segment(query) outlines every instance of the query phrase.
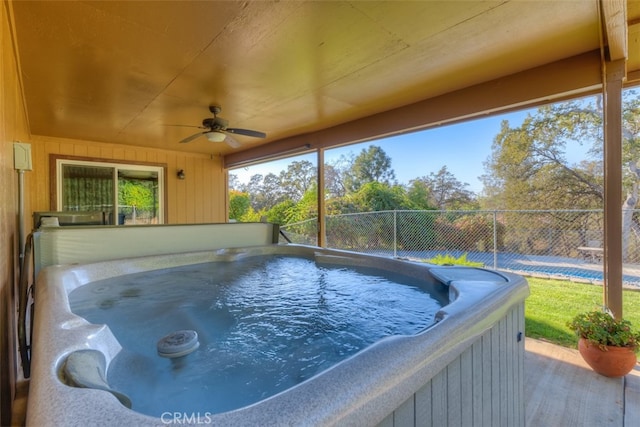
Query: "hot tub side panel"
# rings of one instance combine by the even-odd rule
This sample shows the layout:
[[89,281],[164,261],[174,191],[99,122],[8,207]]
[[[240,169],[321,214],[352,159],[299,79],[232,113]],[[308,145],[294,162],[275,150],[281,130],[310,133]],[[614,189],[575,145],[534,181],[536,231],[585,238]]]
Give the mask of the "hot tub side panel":
[[524,303],[520,303],[510,310],[501,320],[479,337],[453,361],[377,425],[383,427],[444,426],[448,425],[505,427],[524,426],[524,333]]

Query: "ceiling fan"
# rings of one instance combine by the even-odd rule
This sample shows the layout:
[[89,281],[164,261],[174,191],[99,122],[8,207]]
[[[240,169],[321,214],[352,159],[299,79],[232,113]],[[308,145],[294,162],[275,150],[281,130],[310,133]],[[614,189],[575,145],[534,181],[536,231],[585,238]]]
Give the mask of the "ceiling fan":
[[188,126],[191,127],[195,127],[206,130],[203,132],[199,132],[181,140],[180,143],[188,143],[203,135],[211,142],[225,142],[230,146],[234,148],[240,147],[242,145],[229,134],[235,134],[261,138],[265,138],[266,134],[263,132],[252,130],[226,127],[228,126],[228,121],[217,116],[222,111],[220,106],[213,105],[208,107],[214,117],[210,118],[205,118],[202,122],[202,126]]

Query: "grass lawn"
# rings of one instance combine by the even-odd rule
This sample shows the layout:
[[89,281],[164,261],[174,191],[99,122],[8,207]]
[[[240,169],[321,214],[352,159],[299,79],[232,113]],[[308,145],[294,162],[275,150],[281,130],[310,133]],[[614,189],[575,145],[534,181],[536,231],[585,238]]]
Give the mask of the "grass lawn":
[[[530,295],[525,302],[525,325],[527,337],[545,340],[563,346],[577,348],[577,337],[566,325],[577,313],[601,308],[603,300],[603,286],[578,283],[560,280],[543,279],[527,277],[530,288]],[[640,330],[640,291],[624,289],[623,294],[623,317],[631,322],[634,330]]]

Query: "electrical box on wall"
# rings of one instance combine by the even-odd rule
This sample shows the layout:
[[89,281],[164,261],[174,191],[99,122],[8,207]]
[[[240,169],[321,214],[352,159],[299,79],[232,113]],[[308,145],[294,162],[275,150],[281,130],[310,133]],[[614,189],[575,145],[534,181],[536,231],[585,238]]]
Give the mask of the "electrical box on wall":
[[14,142],[14,168],[17,170],[26,170],[31,171],[32,169],[31,148],[30,144],[17,142]]

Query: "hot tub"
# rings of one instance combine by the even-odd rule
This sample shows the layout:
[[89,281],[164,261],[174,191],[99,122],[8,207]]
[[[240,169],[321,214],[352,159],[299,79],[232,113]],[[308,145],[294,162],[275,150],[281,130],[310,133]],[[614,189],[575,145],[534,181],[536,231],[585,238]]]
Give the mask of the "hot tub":
[[[41,270],[36,287],[36,305],[31,384],[27,412],[27,425],[40,426],[132,425],[143,426],[179,424],[251,426],[310,425],[524,425],[523,374],[524,340],[524,300],[528,294],[526,282],[518,276],[474,268],[442,267],[306,246],[272,244],[260,246],[153,256],[70,265],[49,266]],[[106,371],[123,348],[107,325],[90,323],[70,312],[69,295],[73,290],[94,282],[129,274],[217,261],[232,262],[237,257],[272,254],[302,257],[318,263],[381,270],[429,281],[445,289],[451,300],[435,314],[435,323],[412,335],[394,335],[383,338],[346,359],[290,388],[252,404],[222,413],[206,410],[169,412],[154,416],[145,415],[125,407],[116,394],[96,388],[71,387],[63,381],[62,369],[71,354],[88,349],[103,357]]]

